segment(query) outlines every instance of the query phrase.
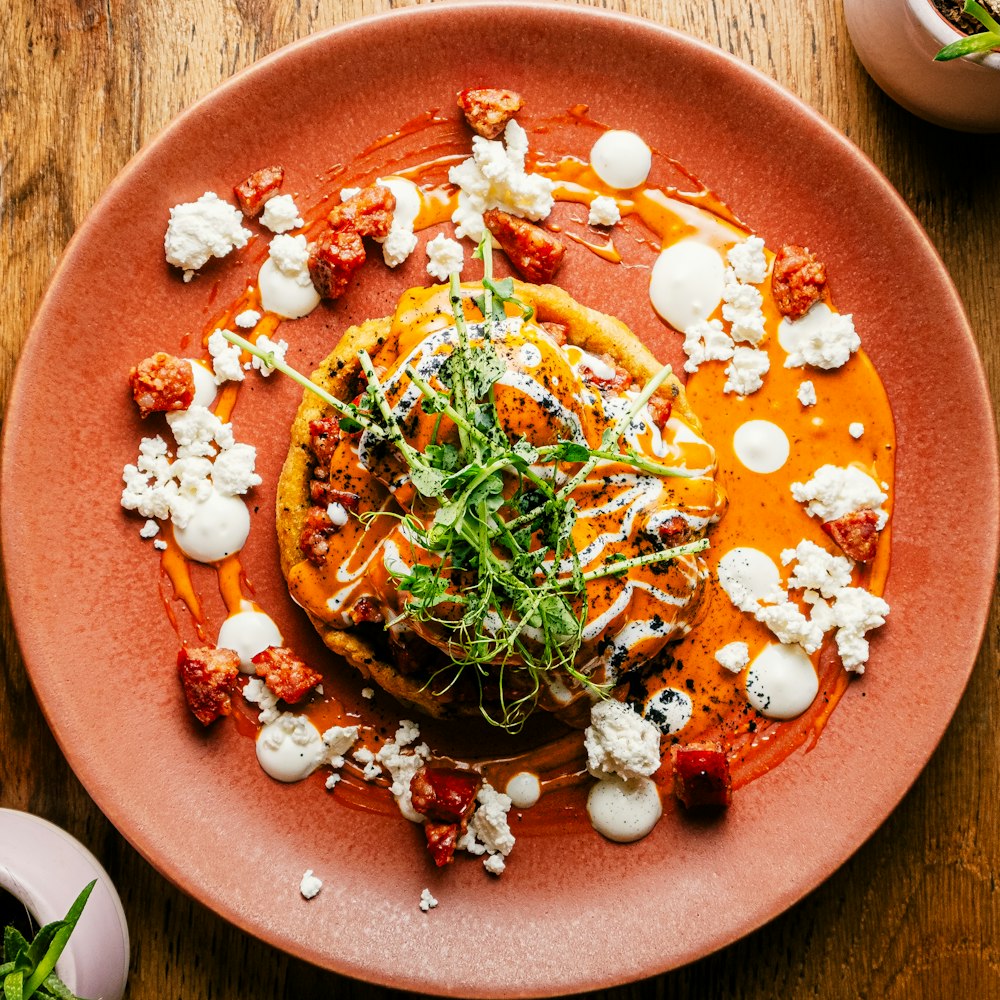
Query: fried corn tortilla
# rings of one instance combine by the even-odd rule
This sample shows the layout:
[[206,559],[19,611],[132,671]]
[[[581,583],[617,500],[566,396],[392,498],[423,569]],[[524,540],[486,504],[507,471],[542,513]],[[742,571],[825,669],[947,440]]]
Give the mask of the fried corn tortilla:
[[[642,386],[663,367],[622,321],[582,305],[557,286],[515,283],[515,293],[522,302],[535,308],[535,322],[560,324],[567,328],[567,341],[594,355],[608,355]],[[382,625],[362,625],[347,629],[334,627],[306,610],[327,647],[402,703],[436,717],[480,714],[479,701],[462,699],[454,687],[443,695],[434,694],[425,676],[407,675],[396,666],[380,633]],[[288,581],[292,569],[306,558],[298,543],[310,509],[310,479],[315,462],[310,446],[310,422],[334,415],[332,410],[310,391],[306,390],[291,428],[290,446],[277,487],[276,522],[282,571]],[[392,317],[371,320],[348,329],[332,352],[312,375],[313,381],[341,400],[351,400],[365,387],[357,352],[364,350],[371,354],[391,346]],[[682,415],[697,432],[701,425],[688,405],[681,382],[672,374],[659,391],[672,397],[674,412]]]

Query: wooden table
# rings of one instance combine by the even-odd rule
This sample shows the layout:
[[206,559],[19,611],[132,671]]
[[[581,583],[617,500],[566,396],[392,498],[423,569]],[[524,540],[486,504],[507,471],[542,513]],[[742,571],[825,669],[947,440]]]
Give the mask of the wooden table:
[[[293,39],[363,15],[407,5],[407,0],[354,0],[307,4],[294,0],[141,0],[10,0],[0,27],[0,272],[4,277],[4,307],[0,314],[0,402],[6,401],[14,367],[34,311],[63,248],[85,214],[127,160],[172,117],[236,71]],[[1000,996],[1000,795],[1000,699],[997,692],[997,604],[965,699],[929,766],[885,825],[838,873],[792,910],[738,944],[673,974],[600,994],[607,997],[880,997]],[[1000,387],[1000,326],[996,320],[997,238],[1000,233],[999,138],[958,135],[929,126],[897,108],[873,85],[853,53],[838,0],[793,3],[787,0],[611,0],[598,4],[680,29],[747,60],[812,105],[865,151],[896,186],[926,228],[958,285],[978,336],[995,399]],[[0,806],[31,810],[63,826],[90,847],[105,864],[121,891],[133,939],[132,1000],[340,996],[378,998],[390,992],[317,970],[239,932],[167,884],[110,826],[70,771],[36,705],[3,601],[3,671],[0,686]]]

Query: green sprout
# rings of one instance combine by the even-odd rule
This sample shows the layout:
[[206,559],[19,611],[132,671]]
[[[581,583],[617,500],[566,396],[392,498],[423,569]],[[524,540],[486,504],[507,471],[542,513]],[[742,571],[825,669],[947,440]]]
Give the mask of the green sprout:
[[91,882],[83,889],[62,920],[55,921],[42,927],[30,943],[14,926],[7,926],[4,931],[2,964],[0,964],[0,981],[4,1000],[30,1000],[32,996],[52,1000],[79,1000],[53,970],[81,915],[97,880]]
[[[408,542],[431,556],[412,566],[389,567],[405,600],[405,616],[432,627],[445,638],[452,661],[431,676],[427,687],[440,697],[465,674],[479,686],[481,712],[489,722],[515,733],[534,708],[547,677],[566,676],[599,696],[608,693],[577,667],[588,611],[587,582],[610,576],[623,576],[630,569],[699,553],[708,546],[707,538],[627,559],[619,555],[585,574],[572,536],[578,513],[573,493],[601,462],[620,464],[652,475],[690,477],[695,473],[649,460],[621,442],[633,419],[672,372],[668,365],[654,376],[620,416],[610,422],[596,448],[572,440],[538,447],[525,440],[511,442],[501,424],[494,402],[494,387],[508,369],[494,342],[509,312],[530,319],[531,309],[516,298],[512,279],[493,280],[491,239],[487,232],[474,255],[483,261],[482,294],[472,298],[483,320],[468,323],[457,273],[450,276],[449,296],[458,341],[433,385],[408,364],[403,372],[420,393],[423,412],[451,419],[457,430],[457,444],[438,442],[436,429],[431,444],[420,452],[404,438],[386,390],[367,352],[357,354],[367,385],[362,408],[339,401],[275,357],[227,330],[223,336],[314,392],[344,418],[353,421],[367,433],[394,446],[406,464],[410,482],[422,497],[433,501],[433,516],[422,506],[403,513],[370,512],[363,517],[397,516]],[[487,692],[500,703],[497,713],[487,705]]]
[[980,4],[974,0],[966,0],[962,12],[972,15],[983,25],[985,30],[959,39],[943,47],[934,57],[936,61],[948,61],[968,55],[989,51],[1000,46],[1000,23]]

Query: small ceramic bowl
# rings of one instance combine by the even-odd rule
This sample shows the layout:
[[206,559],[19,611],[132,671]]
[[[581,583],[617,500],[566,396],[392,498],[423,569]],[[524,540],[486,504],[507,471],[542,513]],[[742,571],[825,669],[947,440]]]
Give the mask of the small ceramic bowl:
[[38,926],[62,919],[81,890],[92,880],[98,880],[80,919],[57,964],[57,974],[76,995],[106,1000],[122,1000],[129,968],[129,936],[121,902],[110,877],[98,861],[85,847],[63,830],[47,821],[31,814],[9,809],[0,809],[0,886],[24,904]]
[[937,125],[969,132],[1000,132],[1000,53],[994,52],[937,63],[933,57],[942,47],[963,36],[940,15],[931,0],[843,0],[848,28],[858,56],[873,79],[891,98],[908,110]]

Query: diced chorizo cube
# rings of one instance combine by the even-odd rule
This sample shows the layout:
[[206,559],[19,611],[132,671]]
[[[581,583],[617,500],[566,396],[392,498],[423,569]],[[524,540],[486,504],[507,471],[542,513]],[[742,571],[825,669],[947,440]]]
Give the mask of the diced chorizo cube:
[[410,788],[414,808],[432,821],[440,823],[463,823],[475,808],[476,798],[482,785],[482,777],[475,772],[465,769],[429,767],[424,765],[411,777]]
[[366,254],[361,236],[351,227],[327,233],[311,247],[308,265],[312,282],[321,297],[335,300],[344,294],[353,275],[365,262]]
[[437,867],[442,867],[452,862],[459,835],[459,824],[449,823],[437,824],[428,822],[424,824],[424,828],[428,849]]
[[256,217],[262,210],[266,202],[277,194],[283,182],[284,168],[280,166],[268,166],[255,171],[233,189],[244,215],[251,218]]
[[663,392],[657,392],[647,401],[647,406],[653,423],[662,430],[669,420],[672,412],[672,398]]
[[323,466],[328,466],[341,439],[340,418],[333,416],[312,420],[309,424],[310,448],[318,463]]
[[565,346],[568,341],[569,331],[569,327],[565,324],[552,321],[544,321],[539,324],[552,338],[558,346]]
[[309,666],[287,647],[269,647],[256,655],[252,659],[258,677],[263,678],[267,686],[280,699],[290,703],[297,702],[322,680],[322,675]]
[[533,223],[497,209],[492,209],[483,214],[485,225],[507,256],[515,270],[528,281],[541,284],[551,281],[562,262],[566,249],[562,241]]
[[662,522],[658,527],[657,532],[660,538],[671,546],[680,544],[688,532],[689,526],[685,518],[678,514],[675,514]]
[[865,508],[846,514],[839,518],[822,524],[822,528],[851,559],[862,563],[871,561],[875,556],[879,537],[878,522],[878,514],[873,510]]
[[523,100],[519,94],[509,89],[485,88],[471,88],[461,91],[457,96],[457,103],[467,122],[476,133],[488,139],[496,139],[503,131],[509,121],[523,106]]
[[164,352],[158,352],[138,363],[129,372],[129,382],[135,402],[143,419],[155,412],[172,412],[189,408],[193,400],[195,389],[194,376],[191,362],[177,358]]
[[732,788],[728,759],[722,745],[712,742],[698,742],[685,745],[675,745],[670,749],[674,783],[674,794],[683,805],[690,809],[705,807],[725,807],[731,804]]
[[368,623],[381,623],[384,619],[384,615],[377,601],[367,597],[362,597],[355,604],[349,613],[353,624]]
[[300,534],[299,541],[299,546],[308,561],[314,565],[320,566],[324,564],[329,548],[329,538],[338,530],[323,507],[311,507],[307,515],[305,524]]
[[327,217],[332,230],[352,229],[360,236],[367,236],[381,239],[388,235],[391,226],[396,205],[396,199],[390,188],[383,185],[375,184],[362,189],[354,195],[334,208]]
[[178,669],[187,704],[198,721],[207,726],[221,716],[231,714],[231,697],[240,673],[240,657],[235,651],[222,648],[203,647],[191,649],[182,648],[178,655]]
[[795,245],[785,245],[776,255],[773,265],[771,283],[772,293],[778,310],[789,319],[797,319],[804,315],[814,303],[822,297],[827,281],[825,267],[807,248]]

